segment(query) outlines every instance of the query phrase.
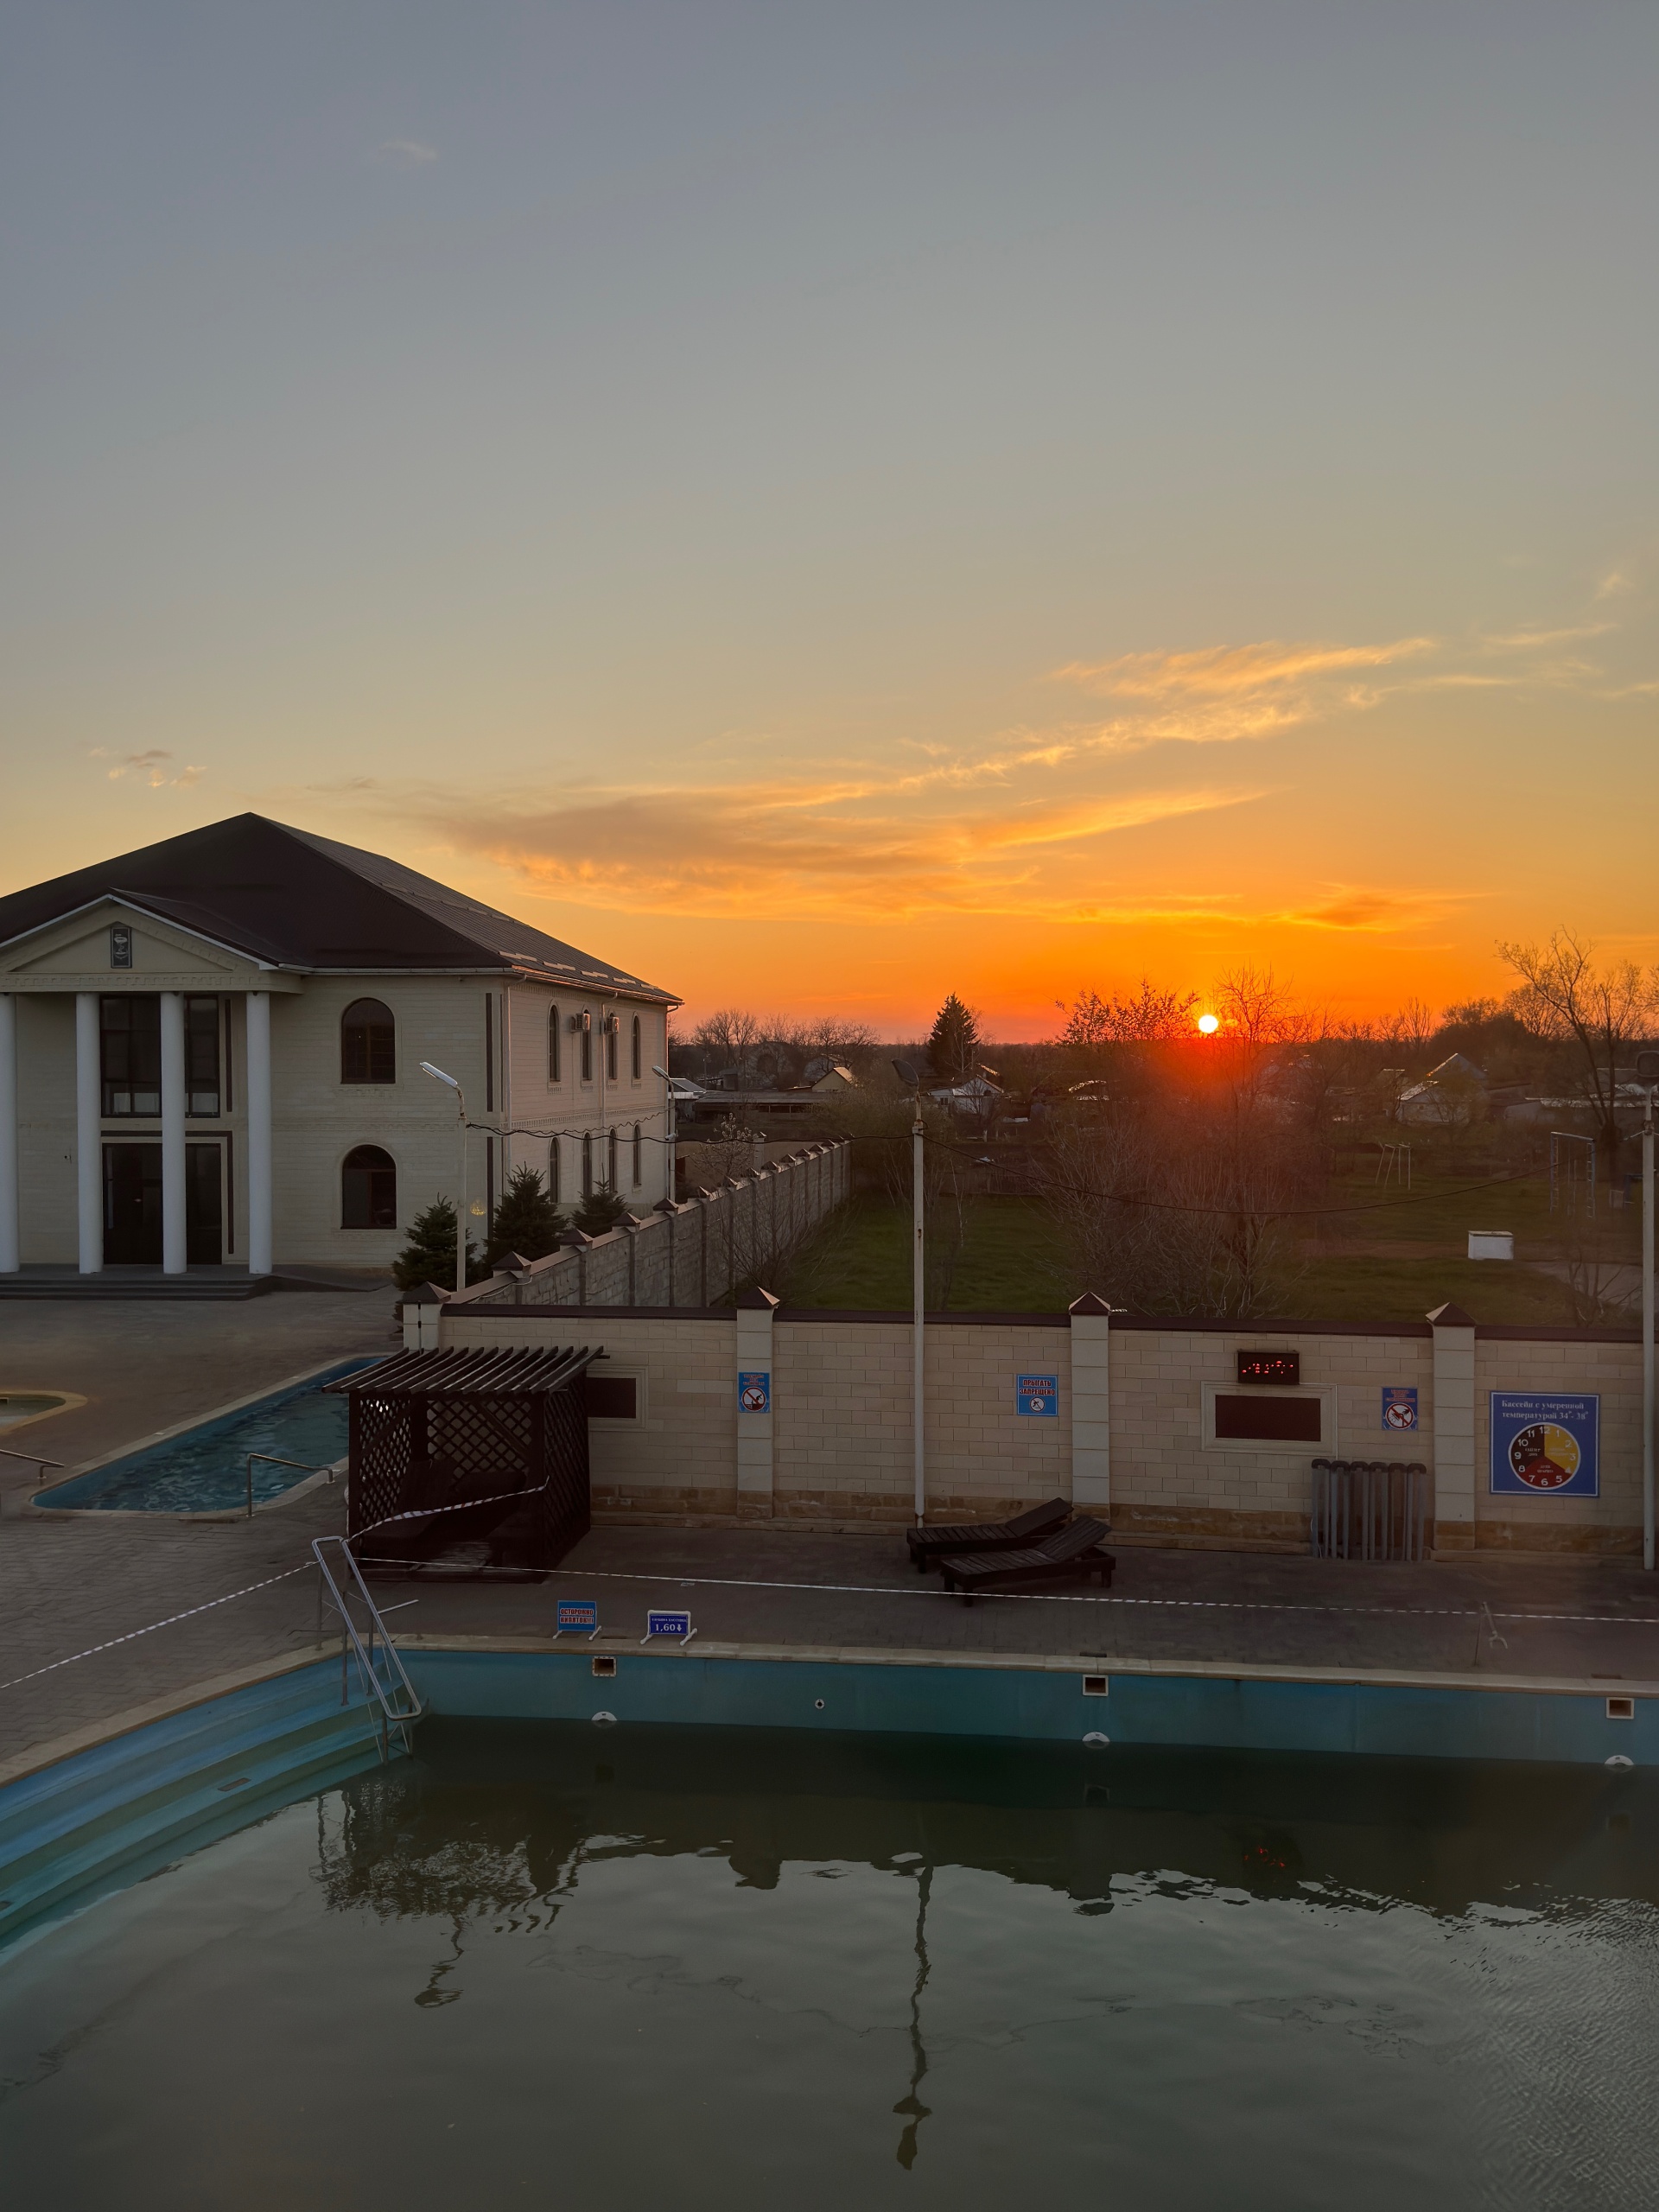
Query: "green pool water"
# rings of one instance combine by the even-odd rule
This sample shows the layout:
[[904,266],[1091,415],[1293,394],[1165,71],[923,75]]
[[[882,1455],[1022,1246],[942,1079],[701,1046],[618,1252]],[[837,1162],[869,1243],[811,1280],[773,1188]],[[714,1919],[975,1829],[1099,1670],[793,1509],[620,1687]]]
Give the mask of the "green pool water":
[[483,2209],[1090,2207],[1113,2212],[1649,2206],[1658,2171],[1659,1797],[1641,1772],[1112,1751],[733,1731],[430,1722],[415,1758],[289,1808],[46,1932],[0,1962],[0,2168],[9,2203],[67,2208]]

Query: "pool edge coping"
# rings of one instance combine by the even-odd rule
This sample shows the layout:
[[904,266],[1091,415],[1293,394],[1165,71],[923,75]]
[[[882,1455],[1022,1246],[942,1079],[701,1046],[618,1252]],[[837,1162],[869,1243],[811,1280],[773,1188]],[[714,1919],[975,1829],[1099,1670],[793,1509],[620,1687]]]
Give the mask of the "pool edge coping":
[[[242,1511],[213,1510],[194,1513],[170,1513],[147,1509],[41,1507],[34,1500],[113,1463],[249,1408],[304,1383],[358,1356],[337,1354],[282,1381],[270,1383],[241,1397],[120,1446],[66,1471],[55,1480],[19,1501],[14,1510],[17,1516],[62,1519],[93,1513],[111,1518],[124,1513],[147,1520],[239,1520],[247,1517]],[[391,1354],[363,1355],[365,1365]],[[331,1464],[336,1472],[346,1464],[342,1459]]]

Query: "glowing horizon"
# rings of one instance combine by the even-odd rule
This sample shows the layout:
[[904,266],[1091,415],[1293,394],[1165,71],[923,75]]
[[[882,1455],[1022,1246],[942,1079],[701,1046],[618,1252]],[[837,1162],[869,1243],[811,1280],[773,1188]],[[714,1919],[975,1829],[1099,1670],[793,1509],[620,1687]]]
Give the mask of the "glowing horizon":
[[1525,17],[1484,0],[1446,20],[1197,1],[1192,11],[862,7],[765,25],[728,6],[410,19],[392,81],[367,10],[156,22],[93,0],[81,29],[48,11],[21,22],[5,94],[16,204],[7,294],[18,345],[10,396],[3,889],[248,808],[387,854],[683,994],[689,1023],[722,1003],[918,1035],[955,989],[1001,1039],[1053,1034],[1058,1001],[1154,982],[1200,994],[1248,961],[1341,1020],[1504,992],[1496,943],[1571,926],[1615,955],[1659,960],[1650,824],[1659,815],[1659,568],[1646,289],[1651,36],[1617,7]]

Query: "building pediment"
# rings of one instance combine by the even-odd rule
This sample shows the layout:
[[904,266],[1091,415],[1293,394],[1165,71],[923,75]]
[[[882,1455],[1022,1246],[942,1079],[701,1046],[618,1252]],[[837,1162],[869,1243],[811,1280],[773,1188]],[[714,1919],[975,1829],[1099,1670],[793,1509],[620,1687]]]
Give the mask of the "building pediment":
[[22,992],[105,992],[175,990],[221,993],[253,989],[296,993],[302,982],[173,920],[162,918],[131,901],[109,895],[0,946],[0,989]]

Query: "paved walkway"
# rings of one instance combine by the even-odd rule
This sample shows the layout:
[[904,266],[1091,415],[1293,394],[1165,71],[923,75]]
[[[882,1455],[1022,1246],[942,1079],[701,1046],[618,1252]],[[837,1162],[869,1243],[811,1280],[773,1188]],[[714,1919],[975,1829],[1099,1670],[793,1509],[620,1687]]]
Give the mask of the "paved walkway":
[[[1659,1580],[1621,1564],[1372,1566],[1123,1546],[1113,1592],[962,1603],[910,1571],[897,1531],[835,1536],[781,1528],[671,1529],[597,1528],[543,1585],[380,1585],[396,1631],[412,1637],[551,1639],[559,1595],[595,1596],[620,1647],[637,1646],[650,1604],[689,1606],[702,1644],[1086,1657],[1101,1660],[1598,1680],[1659,1687]],[[34,1471],[0,1461],[0,1770],[73,1732],[99,1727],[228,1672],[319,1647],[310,1538],[341,1527],[341,1493],[326,1487],[250,1522],[186,1522],[159,1516],[35,1517],[26,1509]],[[390,1300],[384,1294],[282,1294],[231,1306],[11,1305],[0,1318],[0,1387],[78,1391],[86,1403],[6,1440],[77,1465],[334,1357],[391,1348]],[[149,1634],[134,1633],[181,1612],[190,1616]],[[223,1605],[210,1601],[260,1584]]]

